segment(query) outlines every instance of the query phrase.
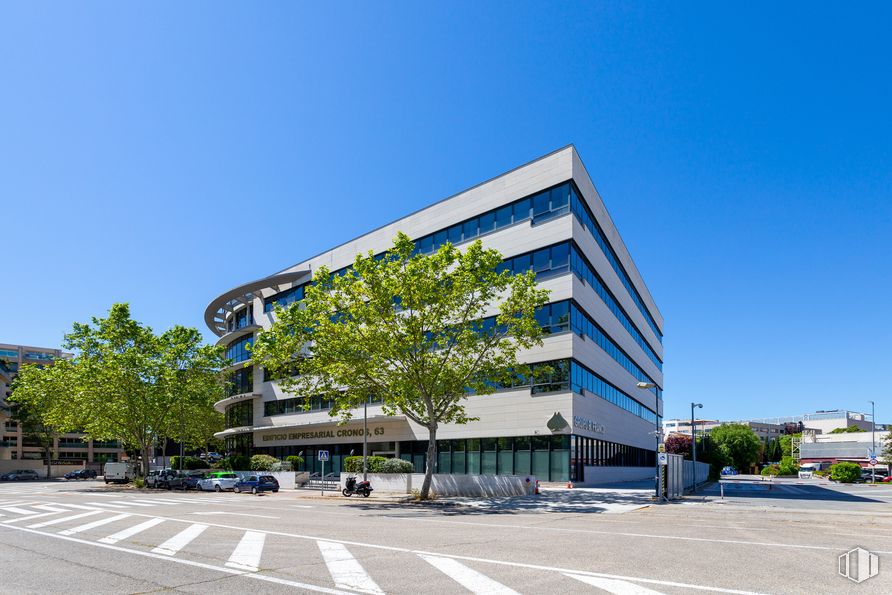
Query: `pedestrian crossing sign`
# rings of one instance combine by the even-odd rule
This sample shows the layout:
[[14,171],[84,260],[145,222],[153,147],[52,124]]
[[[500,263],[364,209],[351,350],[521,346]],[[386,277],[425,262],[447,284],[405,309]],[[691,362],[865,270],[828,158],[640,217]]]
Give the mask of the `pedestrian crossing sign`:
[[329,451],[325,450],[321,450],[319,451],[318,452],[318,461],[324,462],[329,461]]

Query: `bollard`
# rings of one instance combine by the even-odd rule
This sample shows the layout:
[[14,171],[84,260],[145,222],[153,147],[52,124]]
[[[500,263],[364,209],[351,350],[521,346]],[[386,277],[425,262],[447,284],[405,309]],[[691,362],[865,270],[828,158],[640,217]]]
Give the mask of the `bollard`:
[[724,500],[724,484],[720,482],[720,499]]

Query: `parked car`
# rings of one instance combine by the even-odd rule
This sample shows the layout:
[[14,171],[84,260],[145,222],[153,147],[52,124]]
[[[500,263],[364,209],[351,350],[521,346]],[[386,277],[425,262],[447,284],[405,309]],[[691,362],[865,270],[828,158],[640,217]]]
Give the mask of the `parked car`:
[[29,480],[39,480],[39,475],[36,471],[32,470],[19,470],[9,474],[8,480],[14,481]]
[[279,491],[279,484],[275,477],[268,475],[252,475],[241,480],[234,485],[234,493],[249,492],[253,494],[265,491],[271,491],[275,493]]
[[736,468],[732,466],[725,466],[721,471],[721,475],[724,476],[729,476],[738,475],[738,472]]
[[8,472],[1,475],[0,476],[0,481],[7,481],[11,480],[11,479],[14,474],[14,472]]
[[239,479],[237,474],[230,472],[213,472],[197,482],[198,489],[204,491],[214,491],[219,492],[224,491],[233,490]]
[[154,488],[159,474],[160,474],[160,470],[150,470],[145,478],[145,486],[148,488]]
[[97,475],[96,471],[91,469],[79,469],[65,474],[64,479],[68,480],[95,479]]
[[186,490],[186,480],[189,476],[184,472],[173,470],[173,471],[165,475],[163,481],[163,487],[169,490],[177,489]]
[[211,452],[207,453],[200,453],[199,458],[208,460],[210,462],[217,462],[223,458],[223,456],[216,452]]
[[[172,489],[172,487],[179,487],[178,472],[172,469],[163,469],[155,476],[152,488],[153,487],[161,489]],[[170,484],[173,480],[173,486]]]

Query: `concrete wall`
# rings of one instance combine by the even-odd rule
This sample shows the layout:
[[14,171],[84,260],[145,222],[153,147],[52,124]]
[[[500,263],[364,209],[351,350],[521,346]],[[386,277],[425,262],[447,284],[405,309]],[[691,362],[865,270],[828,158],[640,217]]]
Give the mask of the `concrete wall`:
[[[432,492],[441,497],[467,496],[474,497],[497,497],[527,495],[533,492],[536,484],[536,476],[446,475],[435,474],[432,479]],[[424,479],[424,474],[368,474],[368,478],[375,492],[382,494],[409,494],[415,489],[420,490]],[[341,474],[341,488],[345,487],[348,474]],[[361,474],[355,476],[360,479]]]
[[[41,479],[46,479],[46,466],[43,461],[35,460],[0,460],[0,474],[20,470],[33,470],[37,472]],[[70,465],[51,465],[51,477],[55,478],[60,477],[71,471],[84,468],[82,464],[79,463]]]
[[623,467],[601,466],[584,466],[584,482],[576,485],[587,486],[593,486],[611,483],[649,480],[653,480],[656,472],[654,467]]

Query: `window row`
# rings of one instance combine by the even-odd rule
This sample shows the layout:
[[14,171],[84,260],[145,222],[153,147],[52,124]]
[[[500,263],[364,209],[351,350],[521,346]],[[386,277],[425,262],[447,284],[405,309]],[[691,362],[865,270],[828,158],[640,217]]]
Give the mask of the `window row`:
[[[653,379],[642,370],[588,315],[574,302],[571,308],[571,323],[573,331],[578,334],[586,336],[594,340],[596,344],[640,382],[655,383]],[[661,396],[662,390],[658,387],[652,390],[657,396]]]
[[574,245],[571,250],[571,270],[589,284],[645,353],[662,372],[662,362],[645,339],[637,327],[630,318],[589,262]]
[[232,428],[253,426],[253,400],[243,401],[230,405],[225,408],[225,426],[227,429]]
[[[330,398],[324,398],[320,396],[309,397],[309,405],[304,397],[289,398],[273,401],[264,402],[264,416],[270,416],[299,413],[331,409],[334,405],[334,400]],[[373,397],[369,397],[368,403],[373,404],[380,403],[381,400]]]
[[0,349],[0,358],[3,358],[13,360],[18,360],[19,354],[17,350]]
[[253,366],[248,366],[235,371],[228,376],[227,396],[233,396],[239,394],[249,393],[253,392]]
[[634,286],[612,247],[588,206],[581,198],[576,186],[571,184],[570,199],[571,210],[583,227],[589,231],[599,245],[602,251],[640,311],[657,337],[662,343],[662,334],[637,290]]
[[282,305],[283,309],[292,303],[303,299],[305,288],[307,284],[305,283],[280,292],[264,299],[264,312],[271,312],[276,304]]
[[572,435],[570,446],[570,464],[572,471],[572,481],[584,481],[584,467],[589,466],[642,467],[655,467],[655,451],[618,443],[580,436]]
[[255,324],[255,320],[253,314],[253,305],[249,305],[234,313],[227,322],[227,328],[229,332],[232,332]]
[[226,348],[225,357],[235,363],[241,362],[250,359],[250,348],[253,343],[253,335],[248,335],[238,339],[232,343]]
[[654,412],[593,372],[574,360],[571,366],[571,383],[573,392],[582,394],[584,390],[601,398],[651,423],[656,423],[657,417]]

